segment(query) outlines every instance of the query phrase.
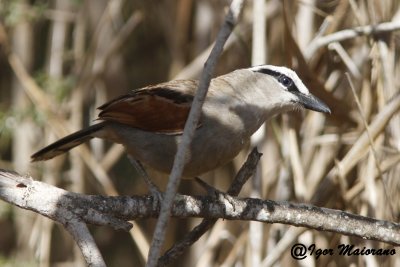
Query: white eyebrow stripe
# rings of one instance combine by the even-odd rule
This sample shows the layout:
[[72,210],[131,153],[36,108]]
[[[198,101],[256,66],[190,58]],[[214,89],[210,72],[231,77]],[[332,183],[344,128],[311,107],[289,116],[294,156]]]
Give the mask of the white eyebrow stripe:
[[263,69],[268,69],[285,75],[289,77],[293,81],[295,85],[302,94],[309,95],[309,91],[295,72],[287,67],[270,65],[259,65],[261,66],[256,66],[249,68],[250,70],[255,71],[259,71]]

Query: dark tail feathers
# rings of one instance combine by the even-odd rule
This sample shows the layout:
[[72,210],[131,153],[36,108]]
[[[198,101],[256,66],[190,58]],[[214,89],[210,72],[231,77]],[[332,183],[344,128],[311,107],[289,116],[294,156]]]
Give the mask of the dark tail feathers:
[[45,147],[31,156],[31,161],[33,162],[37,161],[48,160],[59,155],[64,153],[77,146],[89,140],[95,136],[91,135],[104,127],[104,122],[102,123],[96,124],[71,134]]

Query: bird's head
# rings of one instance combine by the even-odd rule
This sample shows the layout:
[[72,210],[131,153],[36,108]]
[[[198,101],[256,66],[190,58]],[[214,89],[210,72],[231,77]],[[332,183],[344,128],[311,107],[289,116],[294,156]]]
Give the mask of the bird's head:
[[253,77],[253,81],[263,94],[276,109],[281,108],[285,110],[289,109],[304,108],[318,112],[331,113],[330,109],[326,104],[316,97],[312,95],[294,71],[285,67],[269,65],[261,65],[246,69],[252,72],[251,75]]

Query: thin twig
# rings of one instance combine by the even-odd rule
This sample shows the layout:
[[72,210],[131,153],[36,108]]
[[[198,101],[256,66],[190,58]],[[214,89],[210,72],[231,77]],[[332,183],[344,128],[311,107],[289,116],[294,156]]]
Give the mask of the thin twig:
[[146,266],[151,267],[156,266],[159,257],[161,252],[161,248],[164,242],[166,229],[170,216],[170,212],[184,168],[186,156],[197,127],[200,116],[202,106],[207,93],[210,82],[218,59],[223,50],[223,46],[231,33],[239,18],[243,5],[244,0],[233,0],[230,7],[228,14],[221,29],[218,34],[215,45],[211,53],[204,66],[204,69],[201,76],[198,89],[193,101],[192,105],[184,130],[181,143],[179,144],[165,194],[160,213],[153,236],[148,259]]
[[[252,58],[251,62],[253,66],[265,64],[267,63],[267,55],[266,18],[266,0],[255,0],[253,3],[253,20],[252,43]],[[262,259],[262,253],[264,229],[263,225],[257,222],[250,222],[249,225],[249,235],[248,235],[250,247],[250,257],[252,266],[258,266]],[[261,161],[255,168],[255,172],[252,180],[251,197],[260,198],[262,197],[262,175],[263,165]],[[251,145],[254,146],[261,145],[265,141],[266,131],[265,125],[263,125],[251,136]]]
[[330,44],[329,43],[328,48],[331,49],[335,50],[342,60],[342,61],[346,66],[354,77],[356,78],[360,78],[361,76],[361,74],[357,66],[346,51],[341,44],[337,42],[334,42]]
[[[182,255],[186,248],[190,246],[195,242],[206,232],[215,224],[218,219],[203,219],[203,221],[199,224],[180,241],[168,250],[159,260],[157,266],[164,266],[168,265],[171,261]],[[257,166],[260,158],[262,154],[258,152],[256,148],[254,148],[249,155],[245,163],[241,168],[234,179],[230,187],[226,193],[232,196],[237,196],[243,186],[250,177],[253,176]]]
[[[392,98],[383,109],[379,112],[371,123],[369,127],[372,140],[376,138],[378,134],[382,132],[391,119],[400,109],[400,94],[398,94]],[[345,175],[350,171],[365,154],[367,151],[369,143],[369,139],[365,130],[364,132],[357,140],[340,162],[341,170],[342,174]],[[336,188],[335,181],[335,177],[337,174],[337,169],[333,167],[329,172],[316,190],[312,200],[312,204],[322,205],[325,203],[332,194],[331,194]]]
[[391,214],[392,218],[396,217],[395,216],[394,208],[389,198],[388,193],[388,189],[386,184],[383,178],[383,173],[380,167],[380,162],[379,164],[377,153],[374,145],[374,141],[371,135],[369,127],[359,99],[357,95],[352,81],[350,75],[346,72],[345,74],[351,88],[354,97],[365,128],[365,131],[367,135],[369,142],[375,166],[378,172],[378,176],[383,186],[384,190],[384,195],[388,204]]
[[290,228],[286,231],[284,236],[280,239],[278,243],[271,252],[266,257],[263,261],[260,266],[263,267],[268,267],[272,266],[281,258],[284,253],[288,251],[288,247],[295,242],[295,241],[298,237],[300,235],[308,229],[304,228],[292,228],[294,227]]
[[334,42],[338,42],[364,35],[368,35],[380,33],[389,32],[400,30],[400,24],[399,20],[394,22],[389,22],[383,23],[376,25],[371,25],[356,27],[352,29],[348,29],[336,32],[332,34],[316,39],[310,43],[305,51],[305,58],[309,59],[318,49],[329,44]]
[[94,239],[90,233],[89,229],[87,227],[86,223],[82,222],[82,221],[71,218],[68,223],[64,225],[65,227],[72,236],[80,249],[87,264],[87,266],[100,267],[106,267],[105,262],[96,244]]

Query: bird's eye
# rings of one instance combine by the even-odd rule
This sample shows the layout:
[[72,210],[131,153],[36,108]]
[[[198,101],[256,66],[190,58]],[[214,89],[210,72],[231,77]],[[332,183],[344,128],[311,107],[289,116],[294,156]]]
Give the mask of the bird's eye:
[[287,87],[287,88],[291,86],[293,82],[290,78],[285,75],[281,75],[278,79],[278,80],[283,86]]

